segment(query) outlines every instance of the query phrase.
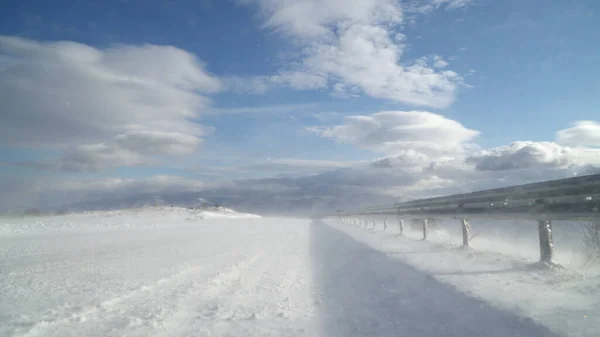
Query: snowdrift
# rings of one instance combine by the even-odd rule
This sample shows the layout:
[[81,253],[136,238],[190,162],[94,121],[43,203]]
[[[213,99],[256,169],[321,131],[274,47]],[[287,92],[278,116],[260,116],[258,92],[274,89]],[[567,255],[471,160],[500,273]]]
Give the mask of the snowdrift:
[[59,230],[90,229],[148,228],[168,227],[181,223],[200,223],[205,219],[221,220],[252,219],[262,218],[260,215],[239,212],[223,207],[209,207],[200,209],[169,206],[145,206],[144,207],[117,210],[101,211],[86,211],[79,213],[73,213],[64,215],[27,217],[0,217],[0,234],[23,233],[34,233],[38,231]]

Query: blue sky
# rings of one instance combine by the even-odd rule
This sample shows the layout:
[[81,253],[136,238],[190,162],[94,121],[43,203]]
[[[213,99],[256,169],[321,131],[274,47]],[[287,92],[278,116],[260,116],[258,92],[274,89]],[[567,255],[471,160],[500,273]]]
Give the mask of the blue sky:
[[[594,0],[562,1],[419,0],[301,0],[296,2],[272,0],[134,1],[3,1],[0,7],[0,79],[1,99],[0,179],[21,197],[6,197],[5,203],[19,205],[39,194],[69,185],[72,191],[91,188],[89,184],[105,181],[149,181],[158,175],[202,183],[228,182],[233,180],[309,176],[339,171],[341,176],[350,171],[365,172],[379,166],[397,185],[385,193],[461,184],[466,177],[495,178],[507,176],[507,169],[551,170],[548,176],[572,174],[599,166],[600,46],[598,42],[600,4]],[[397,172],[419,175],[408,186]],[[426,167],[446,168],[432,175]],[[36,181],[35,188],[14,181]]]

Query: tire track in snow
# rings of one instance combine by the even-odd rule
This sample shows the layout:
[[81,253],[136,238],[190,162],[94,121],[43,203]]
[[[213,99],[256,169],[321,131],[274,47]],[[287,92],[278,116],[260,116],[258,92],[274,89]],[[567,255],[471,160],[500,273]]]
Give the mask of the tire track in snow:
[[309,272],[310,260],[308,247],[297,248],[298,243],[282,241],[276,244],[253,269],[245,269],[236,282],[215,283],[185,305],[189,307],[174,318],[172,322],[160,336],[255,336],[291,336],[306,335],[306,328],[316,315],[309,285]]
[[[90,262],[87,259],[91,257],[97,260],[107,261],[120,258],[126,256],[132,256],[139,255],[148,251],[171,246],[174,244],[182,244],[183,242],[179,237],[171,241],[162,238],[143,240],[136,242],[125,241],[120,243],[98,244],[90,246],[87,245],[69,249],[63,249],[41,253],[28,254],[0,259],[0,267],[4,270],[12,269],[7,278],[26,276],[30,274],[25,273],[14,275],[10,275],[17,270],[37,265],[44,266],[50,264],[66,261],[76,267],[81,264],[73,264],[74,261],[81,261],[84,263]],[[42,272],[53,271],[54,269],[50,268],[39,271]]]
[[309,284],[310,275],[308,270],[310,262],[307,254],[297,255],[290,251],[278,253],[275,259],[268,264],[268,270],[262,273],[255,281],[229,297],[219,306],[219,310],[207,324],[209,335],[219,336],[225,333],[235,336],[311,336],[317,334],[310,327],[316,316],[315,304],[312,300],[312,294]]
[[[228,267],[224,266],[220,267],[215,265],[215,258],[234,255],[234,253],[222,253],[201,258],[210,262],[185,269],[177,273],[148,285],[143,286],[129,292],[104,301],[95,306],[82,309],[67,316],[48,321],[42,321],[35,324],[24,334],[15,336],[31,337],[40,336],[67,336],[94,335],[109,336],[111,331],[145,325],[150,326],[158,326],[164,315],[171,311],[177,311],[176,305],[172,305],[172,299],[182,296],[196,288],[199,280],[214,280],[230,270],[234,270],[251,263],[258,258],[256,256],[244,257],[241,261],[237,261]],[[69,333],[73,324],[80,325],[76,334]],[[225,268],[226,272],[213,272]],[[131,334],[123,332],[123,336]],[[207,270],[210,273],[204,274]]]
[[[185,332],[190,323],[196,321],[204,316],[211,316],[218,312],[219,308],[219,301],[231,295],[243,287],[249,275],[255,274],[259,270],[264,269],[265,252],[255,255],[232,268],[220,273],[210,280],[197,287],[191,293],[192,296],[181,298],[178,305],[178,311],[168,317],[158,331],[157,336],[168,336],[178,335],[186,336]],[[243,272],[249,269],[249,273]]]

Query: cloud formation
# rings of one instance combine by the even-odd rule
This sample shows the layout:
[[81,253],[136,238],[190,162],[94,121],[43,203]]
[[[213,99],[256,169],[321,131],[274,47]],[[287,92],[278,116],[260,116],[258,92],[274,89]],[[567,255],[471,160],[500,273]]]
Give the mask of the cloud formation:
[[479,152],[472,155],[466,158],[466,162],[474,164],[476,169],[484,171],[496,171],[511,170],[527,168],[565,168],[577,164],[576,161],[580,159],[576,150],[550,142],[517,141],[507,146],[503,146]]
[[[408,64],[401,61],[405,46],[405,37],[401,31],[405,9],[399,1],[391,0],[309,0],[289,1],[267,0],[239,0],[243,3],[257,5],[266,28],[274,30],[291,39],[301,50],[300,57],[277,74],[252,79],[253,87],[262,92],[275,85],[286,85],[298,90],[317,89],[330,89],[334,95],[352,97],[364,93],[370,96],[418,106],[442,108],[449,106],[454,100],[457,88],[463,81],[463,77],[451,70],[437,69],[446,67],[448,63],[441,59],[426,62],[423,58]],[[448,9],[460,7],[468,2],[463,0],[435,1],[422,4],[436,8],[445,4]]]
[[[600,171],[600,149],[591,147],[571,147],[552,142],[518,141],[508,145],[483,150],[473,142],[479,132],[465,127],[458,122],[430,112],[414,111],[387,111],[370,115],[346,117],[342,124],[330,127],[313,127],[308,129],[322,137],[387,155],[372,160],[369,167],[346,169],[355,173],[359,176],[345,175],[385,193],[414,198],[471,191],[543,180],[563,178]],[[566,133],[577,134],[578,143],[593,144],[587,132],[591,123],[587,123],[583,131]]]
[[14,147],[24,146],[66,149],[63,158],[65,168],[80,170],[96,170],[106,166],[133,165],[146,162],[156,155],[175,155],[189,153],[197,148],[205,131],[202,126],[192,121],[210,102],[206,95],[222,89],[221,81],[206,71],[203,63],[190,53],[175,47],[151,45],[117,45],[103,49],[69,41],[41,42],[16,37],[0,36],[0,55],[4,60],[0,66],[0,135],[0,143]]
[[378,168],[388,168],[404,166],[409,166],[407,167],[423,165],[429,162],[430,158],[424,154],[411,149],[407,149],[393,155],[372,159],[371,166]]
[[498,147],[478,152],[471,155],[466,158],[466,162],[474,164],[476,169],[484,171],[496,171],[515,170],[527,168],[550,169],[561,169],[591,166],[600,166],[600,149],[588,148],[576,148],[565,146],[552,142],[517,141],[507,146]]
[[140,130],[118,135],[109,142],[69,147],[65,151],[60,162],[62,169],[68,171],[99,171],[105,168],[112,167],[131,166],[151,163],[156,156],[167,156],[182,155],[192,153],[199,147],[201,140],[196,136],[175,132],[169,132]]
[[245,170],[257,170],[270,172],[287,173],[300,173],[304,174],[315,173],[342,168],[355,166],[360,163],[356,161],[344,161],[322,160],[312,160],[289,158],[275,158],[260,162],[247,165],[240,167]]
[[307,130],[326,138],[331,138],[341,143],[350,144],[366,149],[396,157],[396,159],[405,158],[409,161],[422,160],[435,156],[460,153],[466,149],[473,139],[479,132],[465,127],[458,122],[447,118],[441,115],[424,111],[385,111],[368,115],[346,117],[343,124],[331,127],[312,127]]
[[473,0],[417,0],[409,3],[408,7],[408,11],[413,12],[424,13],[428,13],[437,9],[444,8],[448,10],[456,9],[465,7],[471,4]]
[[572,127],[556,132],[557,141],[563,144],[575,146],[585,146],[600,147],[600,122],[592,121],[576,121]]

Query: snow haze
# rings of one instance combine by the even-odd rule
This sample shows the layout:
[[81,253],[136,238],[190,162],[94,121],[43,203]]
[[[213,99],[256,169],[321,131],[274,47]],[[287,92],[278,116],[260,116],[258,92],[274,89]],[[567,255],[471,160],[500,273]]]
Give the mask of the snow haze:
[[[473,249],[458,249],[460,240],[453,229],[459,223],[444,222],[432,229],[429,242],[420,241],[419,232],[406,229],[404,237],[399,237],[394,223],[390,221],[386,232],[380,225],[373,231],[356,226],[339,224],[334,219],[325,221],[288,218],[268,218],[226,210],[204,210],[159,206],[124,210],[88,212],[61,216],[0,219],[0,336],[336,336],[343,337],[408,335],[418,337],[445,336],[597,336],[596,323],[600,313],[598,274],[578,262],[573,229],[565,227],[555,231],[559,260],[567,268],[554,270],[536,268],[535,242],[530,242],[537,227],[508,224],[505,237],[494,238],[492,231],[498,227],[473,224]],[[509,244],[510,239],[519,237],[524,240]]]

